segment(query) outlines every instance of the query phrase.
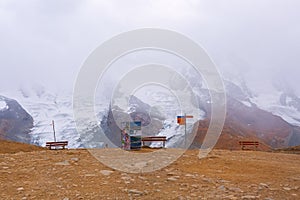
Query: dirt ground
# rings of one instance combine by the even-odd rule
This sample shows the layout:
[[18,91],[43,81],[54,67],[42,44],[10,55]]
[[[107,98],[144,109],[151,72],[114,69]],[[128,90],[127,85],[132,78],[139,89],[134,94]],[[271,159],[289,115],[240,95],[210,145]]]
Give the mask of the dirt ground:
[[213,150],[206,158],[198,159],[198,150],[189,150],[174,163],[160,170],[149,173],[131,174],[114,170],[104,165],[97,160],[86,150],[47,150],[38,148],[28,152],[0,152],[0,199],[61,199],[65,200],[78,199],[266,199],[300,199],[300,154],[277,153],[254,151],[243,151]]

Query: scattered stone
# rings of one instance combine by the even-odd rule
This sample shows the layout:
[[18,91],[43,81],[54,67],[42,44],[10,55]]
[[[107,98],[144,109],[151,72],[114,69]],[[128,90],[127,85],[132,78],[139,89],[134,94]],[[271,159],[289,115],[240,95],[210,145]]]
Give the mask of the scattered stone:
[[279,189],[275,188],[269,188],[270,191],[277,191]]
[[105,176],[108,176],[114,172],[110,170],[102,170],[99,172]]
[[222,185],[218,187],[218,190],[225,191],[226,189],[224,185]]
[[224,197],[226,198],[225,199],[235,200],[239,199],[233,195],[229,195]]
[[194,178],[196,177],[192,174],[187,174],[184,176]]
[[175,177],[170,177],[166,179],[169,181],[175,181],[179,180]]
[[235,192],[242,192],[240,193],[244,192],[239,188],[229,188],[230,191]]
[[220,179],[222,180],[218,180],[218,182],[223,183],[229,183],[231,181]]
[[291,179],[295,181],[300,181],[300,177],[292,177]]
[[292,189],[289,187],[283,187],[284,190],[289,191]]
[[188,187],[189,184],[187,183],[182,183],[179,185],[183,186]]
[[254,184],[252,184],[246,187],[250,188],[254,187],[254,188],[258,186]]
[[178,196],[178,200],[184,200],[186,199],[182,196]]
[[127,191],[129,192],[128,193],[132,194],[143,195],[143,192],[136,189],[131,189]]
[[166,174],[168,175],[166,176],[174,176],[178,174],[175,172],[170,172]]
[[202,178],[202,181],[210,183],[212,183],[212,180],[209,178]]
[[94,177],[98,175],[95,174],[85,174],[85,177]]
[[250,195],[244,195],[246,196],[242,196],[241,198],[246,200],[248,199],[252,200],[250,199],[256,199],[259,197]]
[[142,180],[146,180],[147,178],[146,177],[138,176],[138,178]]
[[195,197],[198,196],[194,193],[191,193],[190,195],[191,197]]
[[55,163],[55,165],[67,166],[71,164],[66,160],[64,161]]
[[260,183],[259,185],[266,188],[270,188],[269,187],[268,185],[264,183]]
[[121,179],[124,180],[128,180],[126,181],[131,180],[131,177],[127,176],[126,176],[122,176]]
[[23,191],[25,189],[23,187],[19,187],[18,189],[17,187],[17,191]]
[[79,158],[73,157],[75,158],[71,158],[72,161],[77,162],[79,161]]

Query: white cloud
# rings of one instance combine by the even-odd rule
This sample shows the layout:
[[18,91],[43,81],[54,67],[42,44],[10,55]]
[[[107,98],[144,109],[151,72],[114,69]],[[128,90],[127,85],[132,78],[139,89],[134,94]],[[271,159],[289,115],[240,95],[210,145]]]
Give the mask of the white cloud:
[[[20,82],[42,82],[47,85],[56,85],[60,87],[72,87],[81,64],[91,51],[104,41],[112,36],[121,32],[144,27],[157,27],[171,29],[185,34],[205,47],[222,71],[239,71],[253,80],[266,78],[271,80],[275,73],[281,73],[290,84],[296,86],[300,72],[298,65],[300,59],[298,55],[300,51],[300,15],[298,11],[300,7],[300,2],[296,0],[233,0],[223,1],[219,0],[205,1],[188,0],[148,1],[120,1],[114,0],[108,1],[54,0],[50,1],[30,0],[25,1],[11,0],[1,0],[0,5],[0,70],[6,74],[0,78],[0,92],[6,87],[20,84]],[[288,73],[282,74],[283,69]]]

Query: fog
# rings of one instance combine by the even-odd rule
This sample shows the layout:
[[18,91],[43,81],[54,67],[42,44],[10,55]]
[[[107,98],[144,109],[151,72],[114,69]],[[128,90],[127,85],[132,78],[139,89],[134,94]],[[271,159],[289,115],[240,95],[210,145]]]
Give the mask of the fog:
[[201,45],[213,59],[224,78],[232,78],[245,79],[250,87],[267,92],[266,86],[272,82],[277,81],[285,84],[300,95],[299,81],[300,69],[299,65],[300,61],[300,1],[296,0],[216,0],[204,1],[190,0],[142,1],[120,1],[112,0],[106,1],[54,0],[49,1],[35,0],[20,1],[16,0],[0,0],[0,93],[9,90],[16,90],[20,85],[29,84],[41,84],[49,88],[60,88],[72,89],[81,65],[92,51],[103,42],[113,36],[122,32],[145,27],[163,28],[177,31],[189,37]]

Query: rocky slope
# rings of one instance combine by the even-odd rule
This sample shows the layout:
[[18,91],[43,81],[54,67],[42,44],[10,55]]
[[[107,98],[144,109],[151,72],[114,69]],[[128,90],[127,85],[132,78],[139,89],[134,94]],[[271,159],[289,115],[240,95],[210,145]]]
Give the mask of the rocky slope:
[[[270,112],[258,108],[255,104],[251,103],[246,104],[229,96],[227,98],[227,115],[222,133],[216,146],[217,148],[234,149],[240,148],[238,141],[245,140],[259,141],[262,144],[259,149],[266,150],[273,148],[281,148],[300,144],[300,130],[298,126],[291,125],[280,117],[275,115]],[[196,137],[191,147],[200,147],[208,129],[210,118],[210,111],[207,107],[207,112],[206,119],[200,121]]]
[[33,119],[16,100],[10,99],[3,96],[0,96],[0,101],[1,105],[0,112],[0,139],[5,139],[22,142],[29,143],[31,142],[31,136],[28,134],[30,133],[32,128],[33,128]]

